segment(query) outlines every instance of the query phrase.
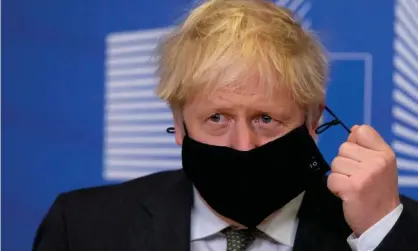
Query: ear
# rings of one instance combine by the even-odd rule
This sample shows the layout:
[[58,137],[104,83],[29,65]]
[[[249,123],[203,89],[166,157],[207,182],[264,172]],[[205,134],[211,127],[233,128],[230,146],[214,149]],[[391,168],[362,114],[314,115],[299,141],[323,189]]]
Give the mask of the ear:
[[175,131],[175,141],[177,145],[181,146],[183,142],[184,135],[183,120],[182,116],[178,115],[180,114],[176,112],[173,112],[173,116]]
[[315,131],[322,122],[322,115],[325,108],[325,104],[321,103],[318,107],[314,108],[312,108],[311,115],[310,123],[309,128],[310,133],[312,136],[312,137],[316,138],[316,133]]

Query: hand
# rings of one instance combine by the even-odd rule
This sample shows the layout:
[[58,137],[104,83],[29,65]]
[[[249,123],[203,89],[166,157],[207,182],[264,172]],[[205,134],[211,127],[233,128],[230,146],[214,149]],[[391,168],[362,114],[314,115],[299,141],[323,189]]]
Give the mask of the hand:
[[358,237],[368,229],[396,208],[400,203],[398,188],[398,178],[395,154],[390,147],[376,131],[372,127],[365,125],[353,127],[347,141],[341,145],[338,155],[333,161],[331,165],[331,173],[328,179],[328,188],[335,194],[342,199],[344,215],[346,221],[357,237]]

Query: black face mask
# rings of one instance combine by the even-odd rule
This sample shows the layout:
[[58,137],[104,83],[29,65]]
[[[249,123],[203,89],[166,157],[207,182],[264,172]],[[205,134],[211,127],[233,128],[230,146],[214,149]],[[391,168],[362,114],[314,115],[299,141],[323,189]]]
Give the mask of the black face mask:
[[[186,131],[182,147],[182,163],[185,174],[192,183],[209,206],[219,214],[249,228],[254,228],[270,215],[285,205],[298,195],[316,183],[322,182],[326,174],[330,169],[305,125],[303,125],[283,136],[259,147],[248,151],[240,151],[228,147],[208,145],[190,138]],[[343,123],[337,119],[323,125],[317,129],[319,133],[334,125]],[[173,132],[170,127],[167,132]],[[350,130],[343,124],[348,131]],[[334,116],[332,112],[326,109]]]

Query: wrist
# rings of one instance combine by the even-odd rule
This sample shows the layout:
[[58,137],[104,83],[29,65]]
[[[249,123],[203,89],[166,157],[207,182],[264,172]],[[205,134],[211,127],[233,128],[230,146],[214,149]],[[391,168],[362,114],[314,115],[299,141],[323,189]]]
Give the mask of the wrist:
[[372,227],[381,220],[392,212],[401,204],[399,198],[392,200],[391,203],[386,202],[384,207],[380,206],[376,207],[377,210],[370,215],[373,217],[369,217],[369,221],[365,221],[365,224],[361,224],[357,227],[353,229],[353,234],[355,238],[360,238],[360,236],[364,234],[366,231]]

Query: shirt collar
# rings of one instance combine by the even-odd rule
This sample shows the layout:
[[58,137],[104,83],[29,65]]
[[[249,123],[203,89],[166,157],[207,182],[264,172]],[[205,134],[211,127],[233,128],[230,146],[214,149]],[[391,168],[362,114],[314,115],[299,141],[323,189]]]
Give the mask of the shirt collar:
[[220,218],[212,211],[208,207],[202,199],[195,187],[194,189],[194,203],[191,214],[191,240],[193,241],[205,238],[218,233],[225,228],[230,225],[224,221]]
[[[289,247],[293,247],[294,240],[298,222],[297,214],[303,199],[304,191],[270,217],[267,221],[259,225],[258,228],[268,236],[278,242]],[[207,238],[218,233],[230,225],[217,216],[203,201],[196,189],[194,187],[194,203],[191,216],[191,241]]]
[[289,247],[293,247],[294,241],[295,236],[298,223],[298,219],[297,215],[303,199],[304,192],[296,197],[269,218],[269,219],[258,226],[258,229],[262,231],[270,237],[276,241]]

